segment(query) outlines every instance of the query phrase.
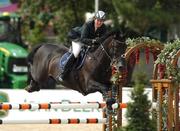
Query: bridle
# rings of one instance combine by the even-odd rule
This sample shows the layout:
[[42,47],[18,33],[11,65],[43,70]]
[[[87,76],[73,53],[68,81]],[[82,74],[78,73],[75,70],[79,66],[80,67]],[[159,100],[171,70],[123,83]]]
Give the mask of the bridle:
[[[103,45],[104,44],[100,44],[101,48],[101,49],[106,55],[110,60],[110,63],[114,63],[115,59],[119,58],[118,57],[116,58],[113,57],[115,56],[114,54],[112,58],[111,56],[106,50]],[[112,41],[112,48],[115,48],[114,43],[123,43],[124,45],[124,42],[114,39]],[[115,54],[115,51],[113,49],[114,52],[113,53]],[[118,56],[120,57],[122,56]]]
[[112,60],[112,58],[111,57],[105,49],[103,45],[101,44],[100,44],[102,51],[107,55],[110,60],[111,62]]

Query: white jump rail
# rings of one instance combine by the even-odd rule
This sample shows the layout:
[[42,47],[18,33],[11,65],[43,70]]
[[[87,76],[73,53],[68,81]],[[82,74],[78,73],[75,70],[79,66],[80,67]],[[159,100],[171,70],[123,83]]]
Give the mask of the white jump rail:
[[[94,109],[98,109],[103,108],[107,105],[104,103],[94,102],[80,103],[76,102],[66,103],[68,104],[57,102],[53,102],[51,103],[36,103],[38,104],[34,103],[24,103],[18,104],[12,103],[14,104],[8,103],[1,103],[0,106],[0,110],[27,110],[34,109],[32,110],[41,109],[88,109],[89,108]],[[127,106],[127,104],[125,103],[115,103],[112,105],[112,109],[122,108],[126,108]]]
[[70,119],[47,119],[31,120],[6,120],[0,119],[0,124],[102,124],[107,122],[106,118],[99,119],[95,118],[80,119],[76,118],[72,118]]

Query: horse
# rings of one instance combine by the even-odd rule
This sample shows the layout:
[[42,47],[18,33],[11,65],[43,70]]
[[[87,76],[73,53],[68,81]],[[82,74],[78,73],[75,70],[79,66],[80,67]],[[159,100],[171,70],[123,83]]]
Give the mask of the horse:
[[25,89],[29,92],[39,91],[41,89],[54,88],[58,83],[69,89],[75,90],[79,92],[84,95],[91,94],[89,93],[99,92],[103,94],[107,92],[110,88],[112,84],[110,80],[111,76],[111,65],[116,62],[119,66],[120,58],[124,53],[126,49],[125,39],[123,35],[117,31],[115,32],[111,32],[101,38],[101,44],[96,47],[92,47],[87,53],[82,67],[78,69],[74,68],[71,71],[63,82],[59,82],[57,78],[61,71],[60,64],[60,60],[65,53],[70,49],[62,45],[58,44],[42,44],[35,47],[29,54],[27,58],[29,73],[28,77],[30,85]]

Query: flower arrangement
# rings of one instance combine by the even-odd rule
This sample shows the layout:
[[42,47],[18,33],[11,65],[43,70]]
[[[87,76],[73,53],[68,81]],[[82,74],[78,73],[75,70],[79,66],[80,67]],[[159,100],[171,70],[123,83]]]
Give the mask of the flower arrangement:
[[166,79],[173,79],[178,82],[180,82],[180,71],[179,67],[175,65],[174,67],[172,64],[172,60],[176,57],[177,53],[180,49],[180,40],[178,39],[172,42],[168,42],[165,46],[164,48],[158,56],[157,61],[156,59],[155,64],[158,64],[158,69],[160,74],[163,74],[163,76],[159,76]]
[[138,44],[143,43],[147,45],[149,47],[153,45],[158,45],[162,44],[159,40],[151,39],[148,37],[139,37],[137,38],[130,39],[129,37],[126,41],[126,45],[131,48],[132,47]]
[[[126,41],[126,43],[128,47],[128,49],[127,50],[136,46],[137,45],[143,44],[142,47],[142,49],[143,47],[145,51],[146,63],[147,64],[149,63],[149,59],[150,51],[153,55],[155,61],[157,58],[157,54],[159,54],[161,49],[163,48],[164,44],[162,44],[159,40],[151,39],[148,37],[137,37],[139,38],[132,39],[128,38]],[[135,63],[138,64],[139,64],[140,50],[138,47],[131,55],[130,58],[130,62],[132,57],[132,59],[135,59]]]

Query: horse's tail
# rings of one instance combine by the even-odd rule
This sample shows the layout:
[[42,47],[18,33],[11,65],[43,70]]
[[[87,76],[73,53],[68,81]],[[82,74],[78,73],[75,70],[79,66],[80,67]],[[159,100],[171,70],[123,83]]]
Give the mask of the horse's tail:
[[28,79],[27,81],[29,84],[32,79],[31,72],[31,67],[33,63],[33,59],[35,54],[37,51],[43,44],[38,44],[40,45],[35,46],[32,50],[28,55],[26,61],[27,61],[28,71]]
[[27,63],[29,64],[33,64],[33,59],[36,52],[43,44],[38,44],[38,45],[34,47],[30,53],[28,54],[27,59]]

